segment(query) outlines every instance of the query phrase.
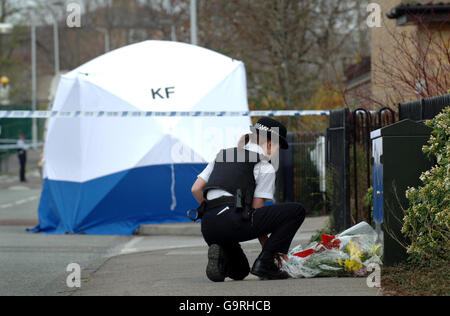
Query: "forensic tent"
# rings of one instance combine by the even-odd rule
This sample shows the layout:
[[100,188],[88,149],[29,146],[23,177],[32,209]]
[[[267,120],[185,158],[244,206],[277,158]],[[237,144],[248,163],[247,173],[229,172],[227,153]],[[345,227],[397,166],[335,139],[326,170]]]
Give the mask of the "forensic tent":
[[159,41],[147,41],[112,51],[85,64],[63,76],[58,87],[53,107],[54,111],[75,112],[95,112],[100,113],[91,117],[81,116],[73,118],[56,117],[49,120],[44,155],[45,160],[43,190],[39,207],[39,224],[33,231],[43,233],[66,234],[129,235],[143,224],[187,222],[187,210],[199,206],[191,194],[191,188],[197,176],[222,148],[235,147],[240,136],[249,132],[250,117],[134,116],[127,115],[113,116],[102,115],[103,111],[133,113],[138,111],[157,112],[248,111],[245,68],[243,63],[206,49],[183,43]]

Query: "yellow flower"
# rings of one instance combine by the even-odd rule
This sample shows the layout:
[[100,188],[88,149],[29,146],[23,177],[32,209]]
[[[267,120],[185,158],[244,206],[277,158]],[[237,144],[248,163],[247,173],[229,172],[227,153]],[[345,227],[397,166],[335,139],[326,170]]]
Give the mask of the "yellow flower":
[[349,244],[348,246],[347,244],[347,249],[350,257],[353,257],[362,258],[362,253],[360,251],[352,241],[350,239]]
[[361,269],[362,268],[362,264],[360,260],[356,258],[351,258],[350,260],[346,260],[345,263],[345,270],[351,272],[355,272]]
[[369,251],[370,256],[379,256],[381,252],[382,246],[380,245],[372,244],[371,246],[370,253]]
[[[344,264],[345,270],[349,272],[355,272],[361,269],[362,267],[362,261],[361,263],[362,254],[360,250],[357,247],[352,241],[349,241],[349,245],[347,245],[347,249],[350,257],[350,259],[345,261]],[[342,260],[340,260],[339,262],[341,266]]]

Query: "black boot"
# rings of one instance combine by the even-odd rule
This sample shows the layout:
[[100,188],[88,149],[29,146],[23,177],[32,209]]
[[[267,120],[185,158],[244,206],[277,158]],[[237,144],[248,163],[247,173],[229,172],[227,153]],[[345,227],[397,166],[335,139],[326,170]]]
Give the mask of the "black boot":
[[250,268],[248,260],[245,254],[239,245],[232,248],[226,248],[226,251],[228,260],[228,264],[227,277],[228,277],[236,281],[240,281],[245,279],[250,273]]
[[209,280],[216,282],[223,282],[227,276],[227,271],[228,269],[227,264],[227,260],[225,252],[223,248],[216,244],[214,244],[209,247],[208,254],[208,264],[206,270],[206,274]]
[[266,252],[262,252],[255,262],[252,268],[251,273],[256,276],[263,280],[275,280],[288,279],[289,277],[288,273],[284,271],[280,270],[280,269],[275,263],[275,256],[272,254]]

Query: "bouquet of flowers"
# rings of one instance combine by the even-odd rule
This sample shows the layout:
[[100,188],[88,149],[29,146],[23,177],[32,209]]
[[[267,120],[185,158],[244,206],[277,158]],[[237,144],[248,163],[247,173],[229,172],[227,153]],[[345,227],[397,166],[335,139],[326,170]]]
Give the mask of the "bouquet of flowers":
[[336,236],[322,235],[322,243],[312,243],[305,250],[300,246],[294,248],[288,255],[288,260],[284,262],[282,269],[288,273],[292,278],[299,278],[303,277],[308,278],[322,276],[363,276],[367,274],[367,267],[372,263],[382,265],[381,257],[382,255],[382,245],[377,242],[377,234],[369,224],[362,222]]

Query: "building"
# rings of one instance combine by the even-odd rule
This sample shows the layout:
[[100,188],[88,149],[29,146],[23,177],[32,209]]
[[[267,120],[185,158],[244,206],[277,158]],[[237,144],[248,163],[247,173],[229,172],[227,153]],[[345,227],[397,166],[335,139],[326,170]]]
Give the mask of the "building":
[[360,58],[358,62],[344,66],[344,74],[346,82],[345,88],[346,90],[346,103],[352,108],[370,108],[372,104],[371,95],[371,56],[367,56]]
[[371,45],[370,68],[365,58],[355,65],[347,66],[345,71],[346,79],[346,91],[350,100],[368,108],[377,108],[386,106],[395,107],[397,103],[411,101],[426,97],[431,97],[444,94],[450,89],[450,62],[448,53],[450,49],[450,0],[423,1],[378,0],[382,10],[382,20],[381,27],[371,28]]
[[[147,40],[170,40],[173,21],[168,17],[167,13],[147,5],[141,4],[136,0],[116,0],[104,7],[86,7],[83,12],[80,28],[69,28],[66,24],[66,11],[62,12],[58,21],[59,31],[59,42],[60,64],[61,73],[63,74],[109,51],[135,43]],[[36,29],[37,47],[37,88],[38,102],[41,108],[45,108],[50,104],[60,77],[55,77],[54,56],[54,36],[52,24],[42,24]],[[29,81],[31,77],[30,65],[31,61],[30,39],[26,39],[14,51],[14,56],[24,64],[23,76],[19,80],[26,89],[15,98],[14,103],[30,104],[31,93]],[[28,26],[23,36],[29,36]]]

